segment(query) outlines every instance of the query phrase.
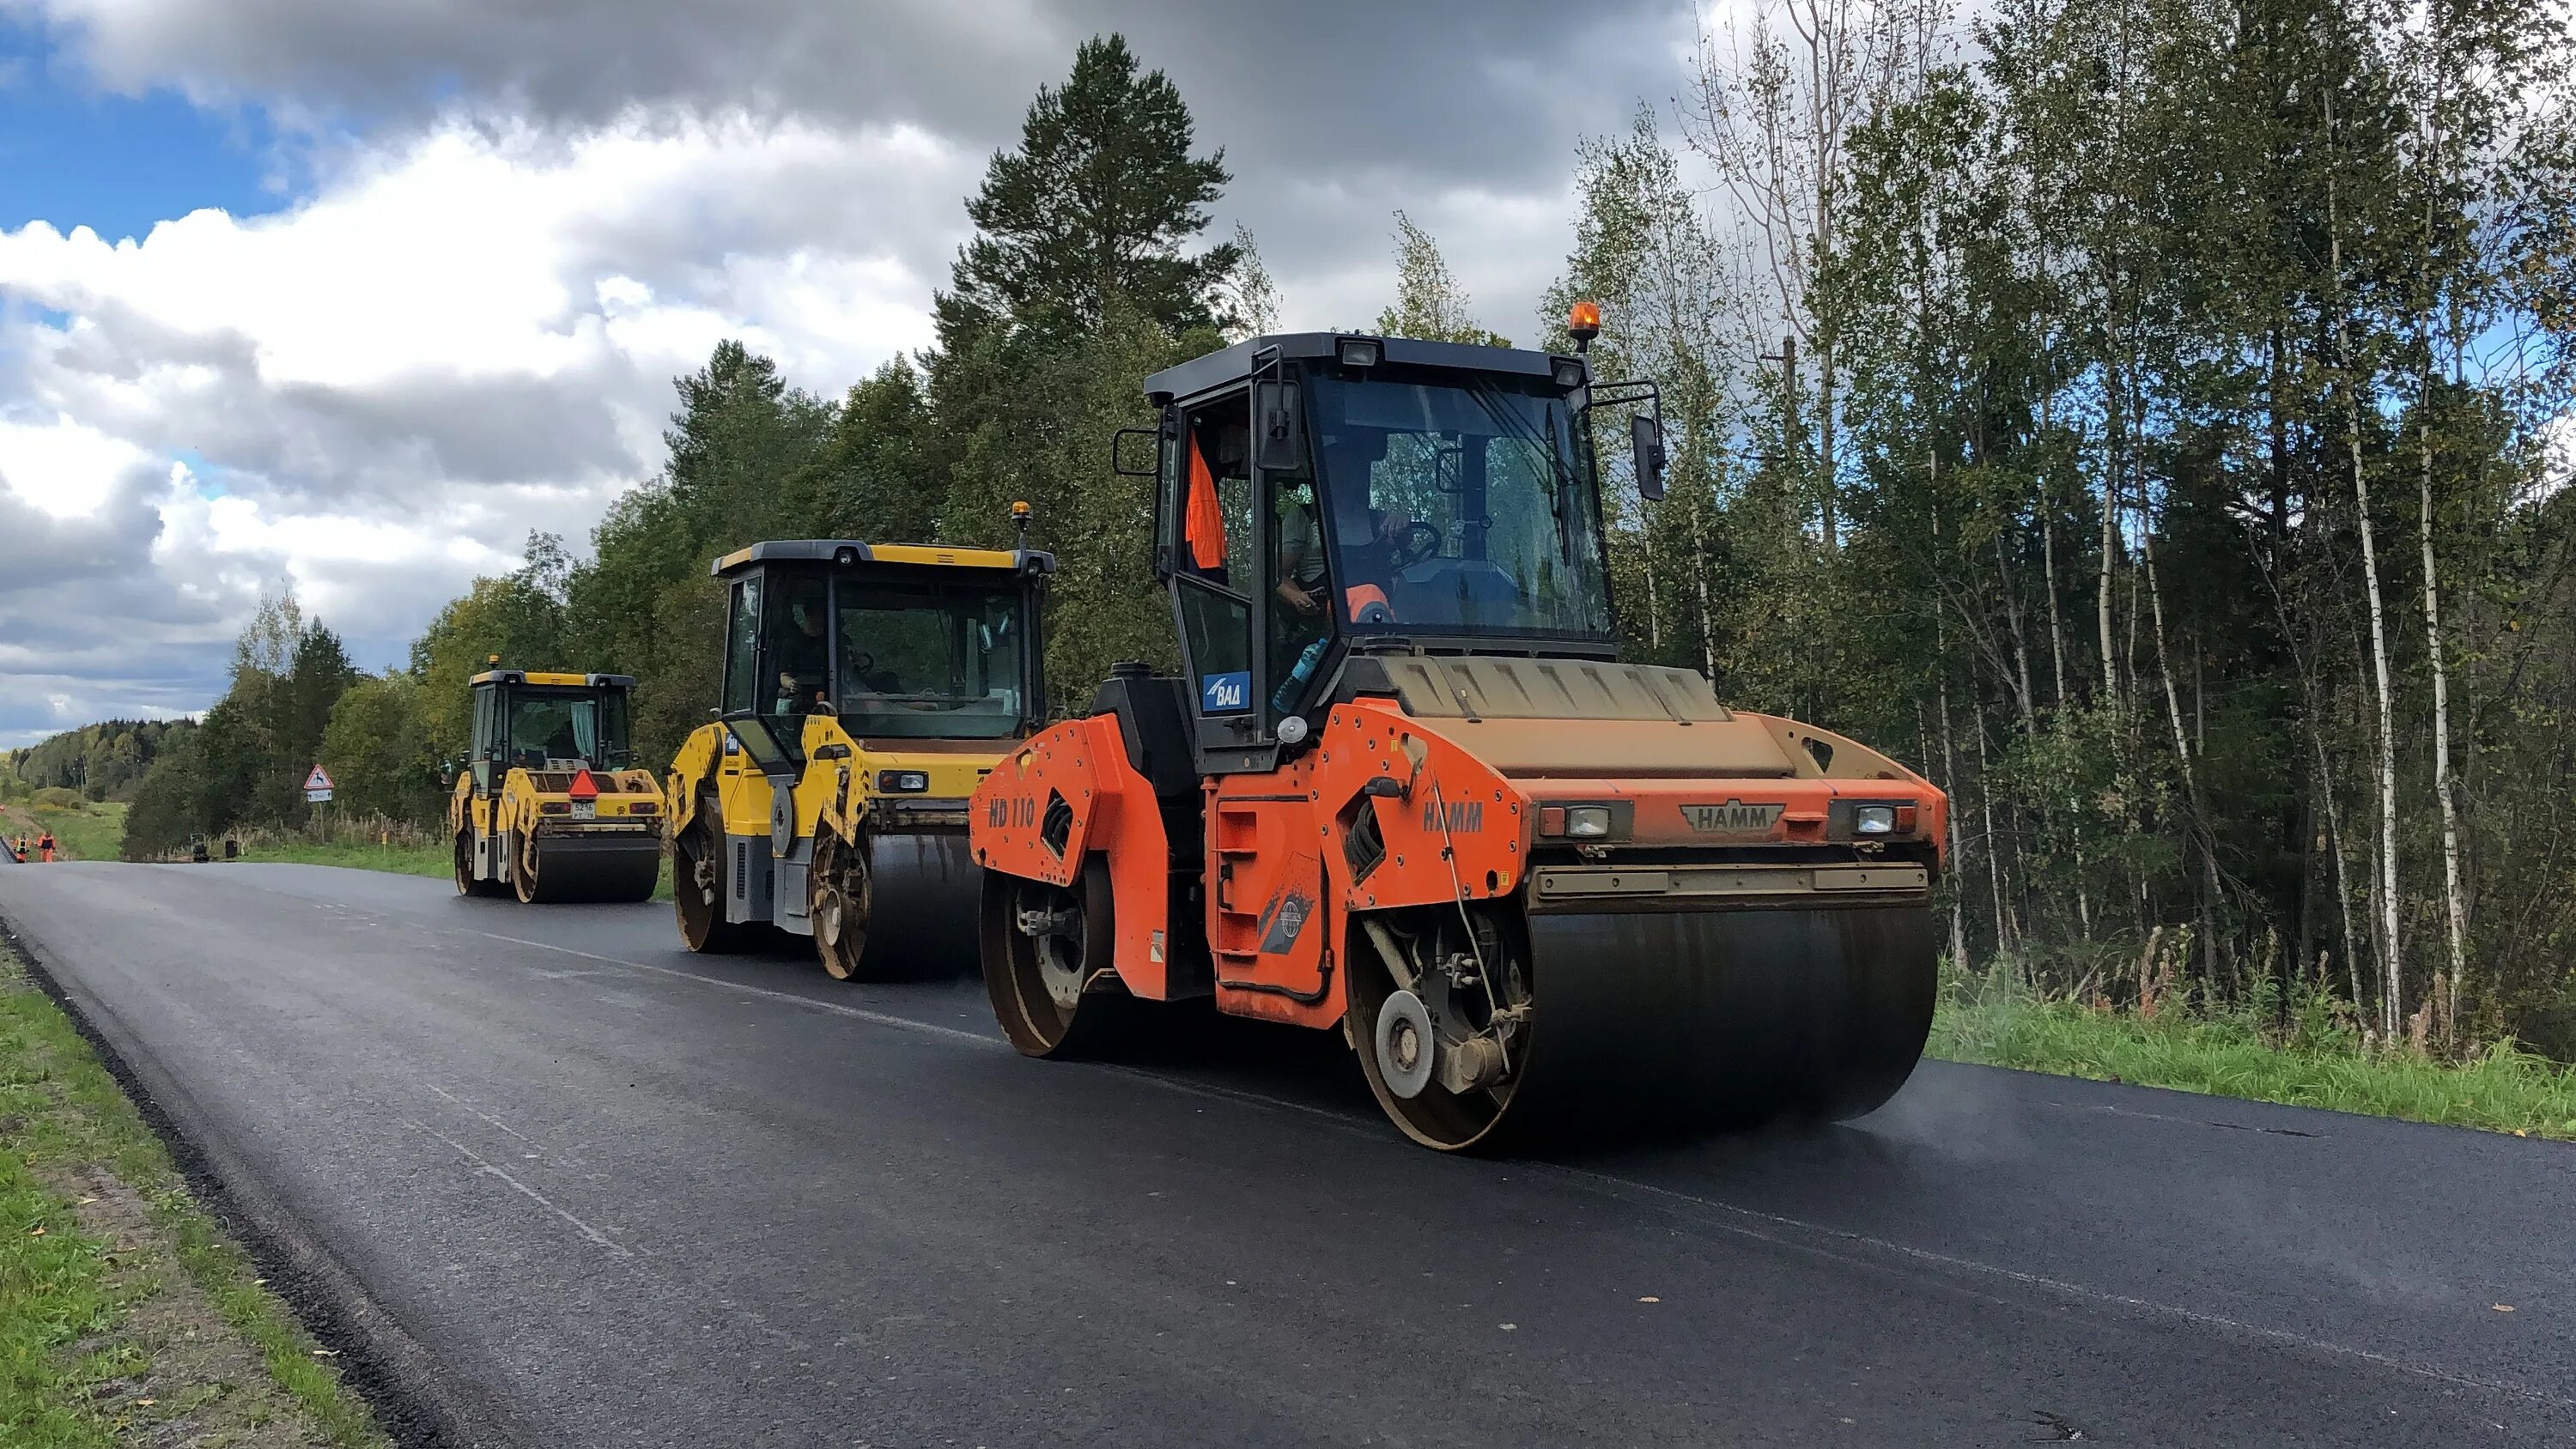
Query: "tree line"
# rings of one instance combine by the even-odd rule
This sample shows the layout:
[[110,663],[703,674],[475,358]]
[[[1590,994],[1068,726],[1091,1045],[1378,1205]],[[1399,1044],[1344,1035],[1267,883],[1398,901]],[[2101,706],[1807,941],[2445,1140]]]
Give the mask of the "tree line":
[[[2576,1000],[2576,825],[2564,807],[2576,761],[2576,514],[2565,487],[2576,348],[2576,88],[2565,12],[2539,0],[2393,6],[2298,0],[2005,0],[1971,24],[1929,0],[1770,0],[1702,38],[1683,96],[1579,147],[1570,251],[1524,343],[1565,350],[1564,305],[1603,303],[1598,369],[1662,382],[1672,475],[1660,503],[1611,477],[1613,582],[1630,657],[1702,669],[1740,706],[1793,715],[1894,748],[1952,792],[1954,840],[1942,905],[1952,957],[2103,1003],[2322,1001],[2375,1042],[2457,1050],[2546,1026]],[[1145,572],[1148,486],[1106,466],[1111,431],[1146,424],[1140,377],[1273,324],[1280,304],[1249,234],[1207,235],[1230,175],[1171,83],[1114,35],[1085,43],[965,204],[975,230],[934,301],[935,344],[825,398],[788,386],[771,362],[730,341],[677,385],[665,468],[615,503],[580,557],[549,534],[440,612],[400,670],[348,682],[312,729],[343,790],[395,815],[435,811],[434,764],[464,747],[467,676],[485,660],[637,675],[639,747],[664,758],[715,701],[722,602],[708,560],[764,536],[1005,541],[1010,500],[1036,505],[1034,541],[1061,556],[1047,655],[1058,708],[1076,707],[1115,659],[1173,660],[1168,613]],[[300,803],[233,789],[226,739],[304,740],[283,718],[298,655],[266,642],[204,728],[145,777],[131,846]],[[1376,326],[1408,335],[1495,342],[1424,229],[1396,216],[1397,295]]]
[[0,798],[15,798],[45,789],[69,790],[92,802],[128,799],[154,760],[196,728],[192,720],[109,720],[59,732],[29,747],[0,751]]
[[1710,670],[1725,695],[1901,746],[1955,798],[1947,928],[1956,959],[2001,962],[2035,983],[2103,1001],[2339,999],[2371,1040],[2464,1048],[2511,1030],[2534,1035],[2576,995],[2576,840],[2565,812],[2576,657],[2567,448],[2576,275],[2576,123],[2566,13],[2554,3],[2325,4],[2304,0],[2005,0],[1965,33],[1937,3],[1773,0],[1738,28],[1707,33],[1684,101],[1582,152],[1578,241],[1559,295],[1603,299],[1615,364],[1664,379],[1677,468],[1665,503],[1629,507],[1616,558],[1640,652]]

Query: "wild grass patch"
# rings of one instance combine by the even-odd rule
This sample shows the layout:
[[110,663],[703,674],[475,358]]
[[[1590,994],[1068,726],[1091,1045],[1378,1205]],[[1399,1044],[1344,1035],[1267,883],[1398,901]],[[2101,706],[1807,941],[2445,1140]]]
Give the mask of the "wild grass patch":
[[1928,1050],[1939,1058],[2534,1136],[2576,1140],[2576,1070],[2500,1042],[2462,1061],[2444,1061],[2406,1046],[2368,1048],[2334,1001],[2298,992],[2286,1001],[2268,993],[2242,1008],[2206,1007],[2172,998],[2153,1011],[2035,995],[2008,967],[1947,977]]

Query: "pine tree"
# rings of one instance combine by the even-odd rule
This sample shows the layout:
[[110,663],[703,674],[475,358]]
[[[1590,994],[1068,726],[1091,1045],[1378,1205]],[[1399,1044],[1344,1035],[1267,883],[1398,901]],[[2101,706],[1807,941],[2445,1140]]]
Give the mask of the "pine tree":
[[1207,210],[1230,178],[1220,152],[1191,156],[1194,125],[1176,86],[1159,70],[1143,72],[1123,36],[1114,34],[1082,43],[1064,86],[1042,88],[1027,112],[1019,148],[994,154],[979,192],[966,205],[978,234],[963,247],[952,269],[951,289],[937,296],[934,311],[941,352],[954,355],[997,326],[1030,324],[1048,331],[1084,331],[1099,327],[1113,298],[1175,335],[1194,327],[1219,325],[1215,299],[1242,255],[1238,244],[1226,241],[1193,256],[1185,250],[1210,222]]

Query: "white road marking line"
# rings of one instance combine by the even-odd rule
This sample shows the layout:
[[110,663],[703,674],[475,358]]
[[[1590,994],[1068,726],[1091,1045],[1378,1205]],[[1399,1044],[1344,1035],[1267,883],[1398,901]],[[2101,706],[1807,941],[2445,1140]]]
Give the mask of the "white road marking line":
[[1088,1062],[1079,1064],[1135,1080],[1179,1094],[1279,1110],[1321,1120],[1345,1132],[1380,1142],[1392,1142],[1367,1116],[1278,1098],[1241,1089],[1185,1081],[1158,1075],[1146,1069],[1105,1062]]
[[545,1151],[544,1145],[511,1127],[500,1119],[474,1106],[470,1103],[433,1083],[423,1082],[425,1088],[501,1131],[540,1151]]
[[877,1024],[967,1041],[982,1047],[1010,1050],[1007,1043],[984,1034],[743,983],[732,982],[687,971],[583,951],[546,942],[478,931],[470,933],[484,938],[548,950],[598,962],[652,972],[684,981],[815,1009]]
[[635,1255],[631,1250],[607,1237],[601,1230],[563,1208],[523,1181],[483,1158],[461,1143],[418,1122],[405,1119],[405,1124],[436,1138],[476,1165],[481,1172],[497,1177],[559,1217],[597,1245],[623,1258],[632,1259]]
[[[2376,1352],[2187,1308],[2087,1287],[2064,1280],[1925,1249],[1594,1170],[1526,1161],[1516,1165],[1606,1190],[1635,1192],[1973,1274],[1983,1275],[2088,1301],[2211,1328],[2230,1330],[2327,1355],[2352,1359],[2453,1386],[2489,1391],[2555,1407],[2576,1408],[2576,1400],[2519,1384],[2465,1375]],[[676,969],[485,932],[475,932],[491,939],[545,949],[815,1008],[878,1024],[974,1042],[979,1046],[1008,1048],[1006,1043],[981,1034],[789,993],[724,981]],[[1179,1081],[1140,1069],[1111,1065],[1109,1071],[1176,1093],[1266,1107],[1317,1119],[1374,1139],[1363,1117],[1247,1091]],[[1727,1231],[1778,1245],[1782,1240],[1744,1224],[1721,1224]],[[1387,1146],[1405,1146],[1390,1137]]]

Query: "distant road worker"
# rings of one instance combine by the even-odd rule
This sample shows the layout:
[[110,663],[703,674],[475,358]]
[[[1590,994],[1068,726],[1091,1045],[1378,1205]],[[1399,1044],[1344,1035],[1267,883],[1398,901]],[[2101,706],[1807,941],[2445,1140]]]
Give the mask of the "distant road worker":
[[55,861],[56,839],[48,829],[40,835],[38,845],[44,863],[51,863]]

